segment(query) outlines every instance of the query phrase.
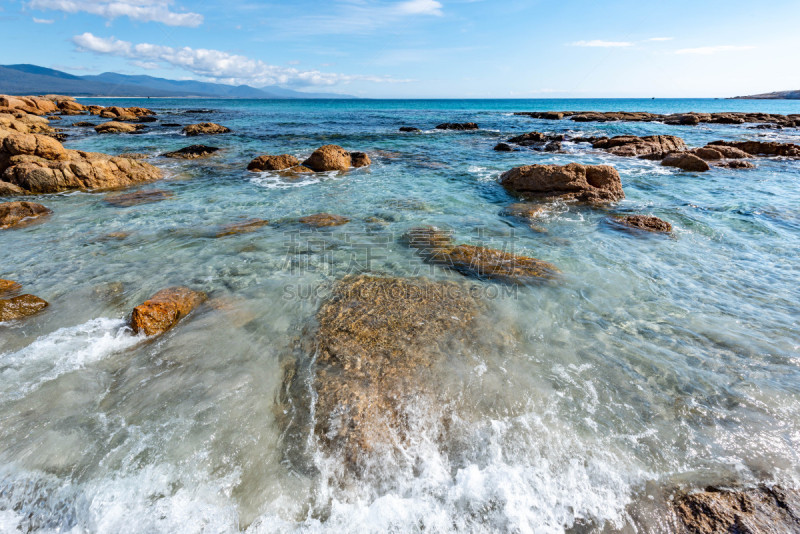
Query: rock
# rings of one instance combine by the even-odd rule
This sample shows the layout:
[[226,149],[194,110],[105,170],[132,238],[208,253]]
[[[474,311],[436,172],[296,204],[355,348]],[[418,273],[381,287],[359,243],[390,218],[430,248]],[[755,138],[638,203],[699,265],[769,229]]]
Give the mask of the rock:
[[672,152],[677,152],[685,150],[686,146],[683,140],[679,137],[667,135],[657,135],[641,137],[627,135],[599,139],[592,144],[593,148],[601,149],[615,155],[628,157],[645,156],[649,156],[653,155],[660,156]]
[[771,156],[800,157],[800,146],[790,143],[747,141],[737,142],[729,141],[716,141],[706,145],[715,149],[720,146],[734,147],[754,156]]
[[87,121],[78,121],[80,122],[76,122],[71,126],[80,127],[93,127],[96,125],[92,123]]
[[556,112],[551,111],[547,112],[518,112],[514,115],[527,116],[532,118],[556,120],[567,117],[576,122],[603,122],[618,121],[641,122],[649,121],[654,122],[661,122],[673,125],[696,125],[702,123],[734,124],[753,123],[763,123],[791,127],[796,121],[795,115],[782,115],[757,112],[753,113],[745,112],[697,113],[680,113],[665,115],[643,112],[606,112],[588,111],[580,112],[572,111]]
[[670,166],[679,168],[682,170],[690,172],[704,172],[710,169],[709,165],[701,158],[693,154],[686,152],[681,153],[675,153],[667,155],[660,163],[664,166]]
[[719,145],[708,145],[703,148],[709,148],[714,150],[720,153],[724,158],[729,159],[743,159],[752,158],[751,154],[748,153],[738,148],[733,147],[729,146]]
[[44,206],[33,202],[15,201],[17,202],[10,202],[0,203],[0,229],[5,229],[26,224],[34,220],[47,215],[53,212]]
[[335,285],[330,296],[320,307],[316,315],[316,328],[303,336],[298,346],[298,360],[286,368],[280,401],[286,407],[285,430],[301,443],[311,429],[328,452],[344,458],[344,467],[359,472],[362,458],[400,448],[407,439],[413,439],[413,416],[407,412],[407,401],[436,390],[429,384],[431,367],[463,352],[460,346],[472,344],[478,333],[486,330],[477,320],[484,307],[470,294],[470,287],[450,282],[359,275],[344,278]]
[[15,196],[24,194],[24,190],[18,186],[4,181],[0,181],[0,197],[9,196]]
[[529,220],[535,219],[541,217],[547,210],[547,206],[537,203],[514,203],[504,208],[501,213],[503,215]]
[[37,313],[48,306],[47,302],[40,298],[29,294],[27,294],[7,299],[0,299],[0,322],[10,321],[30,316]]
[[156,189],[154,190],[139,191],[108,196],[103,199],[107,204],[118,207],[128,207],[161,201],[175,196],[170,192]]
[[651,232],[670,233],[673,225],[654,216],[636,215],[630,215],[628,216],[618,216],[611,219],[616,224],[624,227]]
[[128,152],[129,153],[125,153],[119,154],[119,156],[118,157],[130,159],[139,160],[146,159],[150,157],[150,155],[142,153]]
[[228,133],[232,130],[228,128],[214,123],[210,123],[205,123],[194,124],[183,127],[183,132],[188,136],[219,134]]
[[206,157],[218,151],[220,148],[201,145],[191,145],[178,150],[165,153],[162,154],[162,157],[184,159],[193,159]]
[[367,154],[363,152],[350,152],[351,159],[351,163],[352,167],[357,168],[371,165],[371,160]]
[[114,121],[98,124],[94,129],[98,134],[111,133],[129,133],[137,131],[137,126],[135,125]]
[[178,322],[200,304],[206,300],[206,294],[184,287],[171,287],[158,292],[146,301],[133,309],[130,320],[130,325],[136,335],[142,333],[147,336],[159,335],[174,327]]
[[800,532],[800,492],[775,486],[770,488],[762,486],[757,488],[743,489],[728,489],[708,488],[704,491],[680,494],[673,499],[672,505],[679,519],[691,534],[741,534],[796,533]]
[[33,115],[25,115],[18,117],[5,114],[0,114],[0,130],[6,130],[5,135],[16,133],[29,134],[44,134],[50,136],[56,136],[56,130],[50,126],[48,121],[44,118]]
[[723,161],[716,164],[716,166],[721,167],[733,169],[752,169],[757,167],[754,164],[748,161],[738,160],[732,160],[730,161]]
[[64,112],[79,114],[85,111],[85,107],[83,105],[71,100],[62,100],[58,102],[58,109]]
[[233,223],[223,226],[220,231],[216,235],[217,238],[234,235],[253,232],[262,227],[267,225],[270,221],[262,219],[250,219],[250,220],[238,223]]
[[411,247],[417,249],[426,262],[444,266],[467,276],[495,280],[512,284],[523,284],[555,278],[560,271],[553,265],[538,259],[483,247],[464,244],[454,246],[451,234],[434,227],[412,228],[404,237],[404,241]]
[[5,296],[19,291],[22,287],[19,283],[9,280],[0,279],[0,296]]
[[500,176],[499,181],[507,190],[529,198],[574,200],[584,202],[605,202],[621,200],[624,196],[619,175],[614,167],[603,165],[586,165],[572,163],[565,166],[551,165],[530,165],[511,169]]
[[421,132],[420,128],[404,126],[399,128],[400,133],[401,132]]
[[723,158],[723,154],[721,152],[714,149],[710,147],[704,147],[702,148],[697,148],[692,150],[691,153],[697,156],[705,161],[714,161],[719,160]]
[[[326,145],[317,149],[308,159],[303,162],[303,166],[307,167],[316,172],[335,171],[340,171],[349,169],[353,165],[352,155],[337,145]],[[370,160],[367,156],[366,160],[360,159],[360,163]]]
[[514,148],[510,145],[506,143],[502,142],[496,145],[493,149],[493,150],[503,152],[510,152],[514,150]]
[[58,111],[58,106],[51,99],[29,96],[20,96],[0,95],[0,109],[16,112],[20,112],[38,115],[42,115],[46,113],[52,113]]
[[347,217],[325,213],[319,213],[299,218],[299,222],[314,227],[327,227],[343,225],[351,221]]
[[473,122],[468,122],[466,123],[444,123],[440,124],[435,127],[436,129],[445,130],[458,130],[462,131],[467,130],[475,130],[479,129],[478,125]]
[[287,154],[274,156],[270,155],[263,155],[254,159],[248,164],[247,169],[254,172],[283,170],[292,168],[299,165],[299,160],[294,156]]
[[294,175],[299,174],[311,173],[315,172],[307,167],[300,165],[298,165],[281,171],[282,174],[288,177],[292,178],[292,177],[296,178],[297,176]]

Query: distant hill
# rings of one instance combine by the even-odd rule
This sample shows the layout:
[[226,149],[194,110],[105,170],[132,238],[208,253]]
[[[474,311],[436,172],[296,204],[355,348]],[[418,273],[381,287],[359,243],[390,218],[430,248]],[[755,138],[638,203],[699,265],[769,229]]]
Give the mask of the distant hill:
[[245,85],[236,86],[190,80],[172,80],[143,75],[126,75],[108,72],[97,75],[79,76],[56,70],[29,64],[0,65],[0,94],[28,95],[33,94],[62,94],[76,96],[191,97],[212,98],[290,99],[325,98],[355,98],[351,96],[332,93],[308,93],[272,86],[256,88]]
[[793,90],[789,91],[782,91],[769,93],[759,94],[747,96],[738,96],[733,98],[740,99],[800,99],[800,90]]

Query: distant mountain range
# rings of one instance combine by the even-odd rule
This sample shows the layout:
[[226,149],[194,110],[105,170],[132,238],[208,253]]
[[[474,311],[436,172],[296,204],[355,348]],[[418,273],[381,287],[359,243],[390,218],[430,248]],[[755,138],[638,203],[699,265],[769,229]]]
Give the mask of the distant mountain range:
[[800,90],[793,90],[789,91],[782,91],[769,93],[759,94],[747,96],[738,96],[733,98],[740,99],[800,99]]
[[188,80],[172,80],[143,75],[126,75],[108,72],[97,75],[76,76],[65,72],[29,64],[0,65],[0,94],[25,95],[48,94],[60,94],[72,96],[109,96],[229,98],[268,99],[297,99],[320,98],[328,99],[355,98],[351,96],[332,93],[308,93],[272,86],[257,88],[245,85],[236,86]]

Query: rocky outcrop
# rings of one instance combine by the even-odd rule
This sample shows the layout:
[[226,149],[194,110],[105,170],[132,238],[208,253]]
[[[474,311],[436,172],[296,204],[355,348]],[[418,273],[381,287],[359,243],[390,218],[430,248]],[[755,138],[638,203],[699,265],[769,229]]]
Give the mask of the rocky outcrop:
[[349,153],[340,146],[336,145],[325,145],[313,152],[309,158],[304,161],[302,165],[316,172],[335,171],[341,171],[346,170],[352,167],[359,167],[371,164],[371,162],[368,156],[364,153],[359,152]]
[[510,145],[504,142],[501,142],[494,146],[493,150],[500,152],[510,152],[514,151],[514,148]]
[[729,160],[717,163],[716,166],[725,168],[736,169],[751,169],[756,168],[756,165],[748,161],[740,160]]
[[231,130],[224,126],[218,124],[206,122],[206,123],[193,124],[184,127],[183,132],[188,136],[208,135],[229,133]]
[[248,164],[247,169],[254,172],[271,171],[275,171],[289,169],[300,164],[299,160],[295,156],[287,154],[277,155],[278,156],[268,155],[259,156],[254,159]]
[[627,216],[620,216],[614,217],[610,220],[617,225],[624,228],[640,230],[659,233],[670,233],[672,230],[672,224],[653,216],[637,215],[629,215]]
[[49,125],[49,121],[45,118],[34,115],[22,115],[0,114],[0,129],[26,134],[31,133],[44,134],[49,136],[53,136],[58,132]]
[[715,149],[718,147],[732,147],[740,150],[752,156],[772,156],[795,157],[800,157],[800,146],[792,143],[765,142],[753,141],[723,141],[719,140],[708,144],[707,146]]
[[730,146],[722,145],[716,145],[710,144],[702,148],[711,149],[721,154],[723,158],[730,159],[744,159],[751,158],[752,155],[738,148]]
[[562,134],[546,134],[534,131],[511,138],[506,142],[534,149],[552,152],[561,150],[564,137]]
[[661,162],[661,165],[666,166],[676,167],[689,172],[704,172],[710,169],[708,163],[696,155],[688,152],[683,152],[681,153],[675,153],[667,155]]
[[140,127],[137,125],[114,121],[103,123],[93,127],[98,134],[119,133],[131,133],[136,131]]
[[49,193],[78,189],[107,189],[124,187],[161,178],[161,171],[146,162],[132,159],[82,151],[67,150],[57,141],[45,135],[19,133],[13,130],[0,128],[0,181],[6,182],[20,188],[23,192],[36,194]]
[[592,144],[593,148],[601,149],[618,156],[633,157],[651,156],[659,158],[669,153],[682,151],[686,149],[686,145],[682,139],[678,137],[669,135],[657,135],[641,137],[626,135],[624,136],[617,136],[610,138],[602,138],[595,140]]
[[430,384],[431,368],[450,356],[462,353],[456,347],[473,342],[478,332],[486,330],[477,320],[484,306],[471,295],[469,287],[451,282],[436,282],[424,279],[396,278],[362,275],[348,277],[338,282],[316,314],[316,328],[304,334],[298,344],[298,359],[286,368],[280,401],[286,408],[287,433],[292,441],[300,443],[310,430],[328,452],[344,459],[346,468],[358,473],[363,458],[401,448],[405,440],[411,438],[413,416],[407,412],[408,401],[436,391]]
[[36,115],[43,115],[47,113],[53,113],[58,111],[58,107],[53,100],[46,98],[27,96],[18,96],[0,95],[0,113],[11,113],[18,112]]
[[800,532],[800,492],[775,486],[771,487],[762,486],[757,488],[743,489],[728,489],[708,488],[704,491],[680,494],[673,499],[672,506],[679,519],[690,534],[743,534],[794,533]]
[[103,199],[107,204],[118,207],[129,207],[138,205],[158,202],[175,196],[172,193],[164,190],[155,189],[155,190],[138,191],[107,196]]
[[24,318],[36,314],[48,306],[46,301],[33,295],[26,294],[6,299],[0,299],[0,322],[4,322]]
[[217,238],[253,232],[269,224],[269,220],[259,219],[251,219],[246,221],[224,225],[216,235]]
[[427,263],[439,265],[456,271],[466,276],[482,279],[489,279],[511,284],[526,284],[555,278],[560,272],[554,265],[538,259],[484,247],[465,244],[457,245],[453,243],[451,234],[434,227],[420,227],[411,229],[404,237],[404,241],[411,247],[416,249]]
[[314,227],[327,227],[343,225],[351,221],[349,218],[342,216],[326,213],[319,213],[299,218],[299,222]]
[[702,123],[723,124],[764,123],[791,127],[800,125],[800,118],[796,115],[785,115],[755,112],[756,113],[740,112],[696,113],[678,113],[665,115],[645,112],[627,112],[567,111],[557,112],[550,111],[546,112],[518,112],[514,115],[525,116],[537,119],[558,120],[568,118],[576,122],[613,122],[617,121],[638,122],[661,122],[672,125],[697,125]]
[[460,131],[475,130],[479,129],[478,123],[470,122],[465,123],[443,123],[436,126],[435,128],[441,130],[456,130]]
[[499,183],[509,191],[525,197],[536,199],[554,199],[573,200],[583,202],[607,202],[621,200],[624,196],[619,175],[614,167],[603,165],[586,165],[572,163],[565,166],[553,165],[530,165],[511,169],[500,176]]
[[201,145],[191,145],[175,151],[167,152],[162,154],[163,157],[181,159],[194,159],[206,157],[218,151],[220,148]]
[[158,292],[149,299],[133,309],[130,320],[130,325],[134,333],[149,336],[159,335],[169,330],[199,305],[206,300],[206,294],[184,287],[171,287]]
[[24,190],[18,186],[4,181],[0,181],[0,197],[12,196],[16,196],[25,194]]
[[6,202],[0,204],[0,229],[5,229],[26,224],[34,220],[44,216],[49,215],[53,211],[40,204],[29,202]]
[[408,133],[409,132],[421,132],[421,129],[414,127],[413,127],[404,126],[399,128],[399,131]]

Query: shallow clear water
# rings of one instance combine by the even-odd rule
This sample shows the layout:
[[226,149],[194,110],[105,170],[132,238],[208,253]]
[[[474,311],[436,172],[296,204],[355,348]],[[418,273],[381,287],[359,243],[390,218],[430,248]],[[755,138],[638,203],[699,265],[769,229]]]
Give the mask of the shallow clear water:
[[[580,135],[676,134],[695,147],[717,139],[766,139],[800,142],[800,130],[753,130],[744,125],[670,126],[652,123],[580,124],[512,116],[510,112],[535,110],[750,111],[800,114],[800,102],[719,100],[325,101],[116,100],[84,102],[150,106],[164,123],[216,122],[233,128],[233,134],[186,139],[177,128],[151,124],[144,134],[98,136],[90,129],[70,129],[69,149],[157,154],[199,142],[224,149],[210,159],[190,161],[154,159],[168,178],[137,189],[165,189],[174,195],[161,202],[125,208],[105,204],[104,193],[76,193],[36,197],[55,212],[45,223],[0,233],[0,278],[12,279],[52,304],[42,315],[0,329],[0,531],[31,528],[57,532],[396,531],[502,530],[546,532],[616,530],[640,521],[653,489],[731,481],[800,484],[800,314],[797,254],[800,249],[800,168],[797,161],[759,158],[757,170],[715,170],[702,174],[677,172],[650,161],[620,158],[567,142],[565,153],[493,152],[496,142],[532,130]],[[485,319],[486,336],[499,335],[498,349],[455,354],[437,372],[438,387],[409,407],[419,438],[405,445],[403,461],[381,463],[359,480],[342,473],[341,461],[308,444],[288,443],[278,422],[277,396],[292,341],[310,323],[328,285],[348,272],[362,272],[461,280],[459,275],[428,266],[397,240],[405,230],[424,223],[451,228],[459,241],[509,248],[556,264],[565,274],[558,284],[515,289],[478,281],[491,308]],[[608,163],[619,169],[627,199],[605,209],[556,204],[534,227],[499,214],[513,199],[495,182],[500,172],[523,163]],[[132,337],[124,325],[129,309],[170,284],[206,290],[213,302],[155,341]],[[373,166],[296,181],[244,170],[250,159],[262,153],[292,153],[301,159],[328,142],[371,154]],[[618,231],[606,223],[610,213],[651,213],[674,224],[674,237],[642,237]],[[296,217],[322,211],[349,216],[349,225],[312,232],[295,223]],[[222,225],[253,218],[269,219],[272,224],[247,234],[215,238]],[[442,122],[478,121],[479,132],[434,131],[432,126]],[[314,469],[300,469],[290,453],[298,449]],[[657,510],[643,525],[654,532],[663,527]],[[401,124],[424,128],[422,134],[399,134]],[[201,114],[182,113],[199,107],[214,111]],[[123,239],[108,238],[113,231],[130,233]],[[443,413],[451,419],[445,432],[440,426]],[[64,125],[87,117],[64,117]]]

